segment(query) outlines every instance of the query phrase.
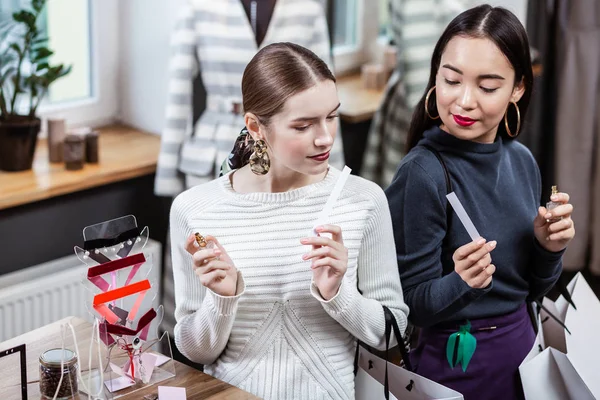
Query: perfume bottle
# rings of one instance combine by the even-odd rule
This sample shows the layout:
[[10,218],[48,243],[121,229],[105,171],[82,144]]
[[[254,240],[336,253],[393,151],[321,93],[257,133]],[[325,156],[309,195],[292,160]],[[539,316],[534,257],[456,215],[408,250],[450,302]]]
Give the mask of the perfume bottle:
[[[549,212],[558,206],[562,204],[561,203],[552,201],[550,201],[546,203],[546,208],[548,212]],[[561,217],[554,217],[552,218],[547,220],[547,222],[552,223],[559,221],[563,218]],[[555,185],[550,189],[552,190],[551,195],[554,195],[558,194],[557,186]]]

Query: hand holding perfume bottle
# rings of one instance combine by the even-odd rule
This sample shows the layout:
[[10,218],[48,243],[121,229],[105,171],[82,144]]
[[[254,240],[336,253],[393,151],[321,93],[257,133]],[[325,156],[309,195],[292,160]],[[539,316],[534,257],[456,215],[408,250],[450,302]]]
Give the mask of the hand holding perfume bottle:
[[539,207],[537,216],[534,221],[534,234],[539,244],[545,249],[551,252],[558,252],[564,250],[575,235],[574,223],[571,218],[573,207],[569,202],[570,196],[566,193],[560,193],[555,185],[553,186],[550,201],[546,203],[546,207]]
[[[557,185],[553,185],[551,189],[552,190],[551,195],[551,201],[550,201],[546,203],[546,208],[547,212],[551,211],[562,204],[563,203],[561,203],[557,201],[552,201],[552,197],[558,195]],[[552,223],[560,221],[563,217],[556,217],[548,219],[547,218],[547,222]]]
[[214,236],[206,235],[204,236],[198,233],[189,235],[185,244],[185,250],[191,255],[192,259],[194,272],[199,278],[201,284],[216,294],[222,296],[235,296],[244,285],[238,285],[238,272],[233,262],[223,247]]

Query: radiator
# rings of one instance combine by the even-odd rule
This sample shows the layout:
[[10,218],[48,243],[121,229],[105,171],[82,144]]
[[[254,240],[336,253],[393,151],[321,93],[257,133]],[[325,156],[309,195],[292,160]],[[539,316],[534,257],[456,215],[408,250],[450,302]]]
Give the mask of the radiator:
[[[72,255],[18,271],[0,276],[0,342],[7,340],[24,333],[69,316],[75,316],[91,321],[92,317],[87,311],[85,305],[89,293],[80,282],[85,278],[88,267]],[[152,254],[153,266],[149,277],[156,287],[157,293],[161,293],[161,243],[149,239],[143,252]]]

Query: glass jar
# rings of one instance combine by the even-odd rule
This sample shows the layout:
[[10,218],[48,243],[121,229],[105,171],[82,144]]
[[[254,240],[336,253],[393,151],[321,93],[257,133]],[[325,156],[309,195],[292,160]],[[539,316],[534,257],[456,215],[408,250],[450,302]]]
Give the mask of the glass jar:
[[57,399],[68,399],[73,397],[78,391],[77,371],[78,367],[76,354],[72,351],[67,349],[51,349],[44,352],[39,358],[40,364],[40,392],[44,399],[53,399],[58,387],[59,382],[61,378],[61,359],[63,362],[63,367],[62,371],[63,375],[62,382],[58,391]]

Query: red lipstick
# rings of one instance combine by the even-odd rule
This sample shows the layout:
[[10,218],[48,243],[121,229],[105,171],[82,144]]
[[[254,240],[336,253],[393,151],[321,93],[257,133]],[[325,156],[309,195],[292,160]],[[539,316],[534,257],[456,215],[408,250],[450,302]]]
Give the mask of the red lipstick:
[[322,162],[322,161],[326,161],[329,157],[330,155],[330,151],[327,151],[327,152],[317,155],[308,157],[314,160]]
[[476,121],[476,120],[466,117],[458,115],[454,115],[453,113],[453,117],[456,123],[461,126],[463,127],[467,127],[473,125]]

